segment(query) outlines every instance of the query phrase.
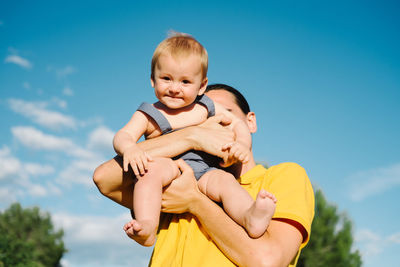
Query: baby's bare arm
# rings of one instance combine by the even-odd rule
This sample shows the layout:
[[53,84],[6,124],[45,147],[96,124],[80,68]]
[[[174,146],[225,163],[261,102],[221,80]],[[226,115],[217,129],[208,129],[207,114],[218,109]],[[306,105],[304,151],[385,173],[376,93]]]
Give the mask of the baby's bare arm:
[[245,163],[250,159],[251,151],[251,143],[252,139],[250,134],[249,127],[246,122],[236,116],[217,103],[215,103],[216,111],[217,114],[222,114],[230,118],[232,122],[228,127],[235,133],[235,138],[234,142],[224,144],[221,149],[228,152],[229,156],[227,160],[220,166],[227,167],[238,161]]
[[148,120],[146,116],[140,111],[136,111],[133,115],[129,122],[121,129],[117,133],[114,138],[113,142],[114,148],[117,154],[123,157],[123,169],[126,173],[130,164],[136,176],[142,175],[146,172],[148,165],[148,161],[151,161],[153,159],[141,148],[136,144],[139,139],[147,130],[148,124]]
[[114,137],[113,143],[114,149],[118,155],[122,156],[125,150],[129,147],[137,143],[141,136],[146,132],[148,124],[148,120],[146,116],[142,112],[136,111],[132,116],[129,122],[122,128],[118,131]]

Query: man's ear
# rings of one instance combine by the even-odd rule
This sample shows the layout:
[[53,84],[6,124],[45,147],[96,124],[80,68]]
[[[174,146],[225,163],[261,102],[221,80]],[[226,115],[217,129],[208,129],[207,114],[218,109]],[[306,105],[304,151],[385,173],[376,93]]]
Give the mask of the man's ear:
[[155,83],[152,77],[151,78],[151,85],[154,89]]
[[255,133],[257,130],[256,116],[254,112],[249,112],[246,116],[246,121],[248,126],[251,133]]
[[202,82],[200,86],[200,89],[198,95],[203,95],[206,89],[208,83],[208,79],[209,78],[205,77]]

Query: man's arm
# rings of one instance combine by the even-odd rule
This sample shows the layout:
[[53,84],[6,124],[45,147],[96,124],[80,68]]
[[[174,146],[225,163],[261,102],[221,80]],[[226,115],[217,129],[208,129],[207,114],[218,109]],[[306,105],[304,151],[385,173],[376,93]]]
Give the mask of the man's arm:
[[235,137],[233,132],[225,127],[224,126],[231,124],[231,119],[223,115],[218,115],[210,118],[200,125],[192,126],[155,138],[146,140],[138,144],[138,146],[147,152],[151,157],[167,157],[171,158],[190,150],[204,151],[205,152],[219,157],[223,159],[228,157],[228,152],[221,150],[224,145],[233,141]]
[[300,230],[290,223],[282,221],[272,220],[265,234],[257,239],[250,238],[245,230],[231,219],[220,207],[199,191],[191,169],[182,161],[177,161],[182,172],[181,176],[174,180],[168,188],[163,193],[162,212],[177,213],[190,212],[197,218],[215,243],[224,254],[235,263],[240,266],[287,266],[295,256],[302,242],[303,238]]
[[302,242],[302,235],[300,231],[292,225],[286,222],[271,220],[269,227],[264,235],[256,239],[250,238],[245,230],[231,219],[218,205],[203,196],[202,199],[199,199],[191,210],[191,213],[196,216],[205,230],[223,253],[239,266],[288,266],[295,256]]
[[[205,122],[197,126],[193,126],[158,137],[141,142],[137,145],[152,157],[173,157],[192,149],[199,150],[224,158],[228,157],[227,153],[221,150],[222,146],[234,140],[234,133],[222,125],[230,124],[230,120],[224,116],[215,116],[210,118]],[[101,193],[119,204],[132,209],[133,197],[134,174],[131,170],[124,172],[122,166],[122,158],[118,156],[97,167],[93,175],[93,180]],[[211,136],[214,138],[209,138]]]

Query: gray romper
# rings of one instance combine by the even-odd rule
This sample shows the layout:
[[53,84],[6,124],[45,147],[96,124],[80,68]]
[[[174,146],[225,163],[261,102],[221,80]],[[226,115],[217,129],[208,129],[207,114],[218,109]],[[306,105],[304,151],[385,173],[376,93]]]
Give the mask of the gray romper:
[[[209,171],[217,168],[221,159],[201,151],[191,150],[173,158],[174,160],[180,158],[184,159],[187,164],[193,169],[196,179],[199,180],[202,175]],[[170,124],[163,114],[152,105],[148,103],[144,102],[139,106],[138,110],[143,112],[154,120],[159,127],[163,135],[169,133],[173,131]],[[215,116],[215,107],[213,102],[210,98],[203,94],[203,95],[197,97],[196,102],[203,105],[207,108],[208,112],[208,117]]]

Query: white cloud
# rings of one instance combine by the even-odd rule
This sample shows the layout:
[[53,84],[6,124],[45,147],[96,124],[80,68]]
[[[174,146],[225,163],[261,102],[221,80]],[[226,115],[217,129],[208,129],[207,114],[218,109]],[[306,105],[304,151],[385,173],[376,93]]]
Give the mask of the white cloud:
[[33,120],[36,123],[40,125],[52,129],[69,128],[76,129],[77,123],[74,118],[55,111],[48,110],[47,107],[48,103],[44,102],[37,102],[27,101],[19,99],[8,99],[8,103],[10,108],[15,112]]
[[17,55],[10,55],[6,57],[4,62],[7,63],[12,63],[18,65],[23,68],[27,69],[31,69],[33,65],[32,64],[30,61]]
[[61,78],[65,78],[70,75],[78,71],[77,70],[74,66],[68,65],[62,68],[56,67],[55,67],[52,65],[48,65],[46,69],[48,72],[52,72],[55,73],[56,77],[60,79]]
[[115,134],[112,130],[104,126],[100,126],[95,129],[89,134],[88,147],[95,150],[103,150],[108,151],[112,149],[112,144],[113,138]]
[[43,197],[47,195],[47,191],[42,185],[36,184],[32,184],[32,185],[28,187],[29,193],[31,195],[37,197]]
[[52,215],[55,225],[64,229],[67,233],[67,239],[72,240],[75,242],[89,243],[96,242],[105,243],[110,242],[122,244],[125,243],[123,239],[121,239],[121,235],[115,234],[119,232],[123,234],[123,225],[131,219],[127,209],[127,212],[118,216],[83,216],[61,213],[57,213]]
[[64,213],[55,213],[51,215],[56,228],[63,228],[65,235],[64,241],[66,246],[70,252],[64,255],[63,260],[67,261],[71,266],[133,266],[147,266],[151,255],[152,248],[146,248],[139,245],[127,237],[122,229],[123,225],[131,219],[128,211],[124,213],[116,216],[81,216]]
[[0,190],[0,199],[7,199],[8,204],[15,200],[19,196],[24,196],[27,191],[29,195],[36,196],[44,196],[48,193],[45,187],[37,183],[31,182],[33,177],[51,174],[55,172],[54,168],[51,166],[28,162],[28,163],[21,162],[19,159],[12,155],[10,150],[7,146],[3,146],[0,150],[0,180],[2,180],[2,190]]
[[17,159],[13,157],[11,157],[9,148],[4,146],[0,150],[0,180],[5,179],[11,176],[15,175],[19,174],[18,173],[21,169],[21,162]]
[[39,130],[35,128],[31,127],[20,126],[16,126],[11,129],[13,134],[21,143],[30,148],[42,150],[55,150],[62,151],[66,150],[67,151],[75,147],[74,143],[70,139],[58,137],[51,135],[46,134]]
[[7,146],[3,146],[0,150],[0,179],[3,178],[5,179],[9,177],[20,176],[18,177],[38,176],[51,174],[55,172],[54,168],[49,165],[44,165],[30,162],[26,163],[21,162],[20,160],[12,155],[10,150]]
[[70,162],[63,170],[61,170],[57,179],[58,183],[64,186],[68,186],[72,184],[82,184],[88,187],[92,187],[94,186],[92,178],[93,173],[96,167],[100,165],[105,160],[98,158],[96,159],[90,159],[85,160],[81,159]]
[[47,183],[46,186],[49,193],[49,194],[56,195],[62,195],[62,192],[60,188],[52,183]]
[[392,235],[388,237],[388,241],[392,243],[399,244],[400,244],[400,232],[393,234]]
[[67,102],[64,100],[60,99],[56,97],[54,97],[53,99],[52,97],[52,102],[56,104],[59,107],[63,109],[65,109],[67,106]]
[[18,54],[19,52],[16,48],[12,47],[8,47],[8,52],[11,54]]
[[67,65],[67,66],[61,69],[57,69],[56,72],[57,77],[60,78],[64,78],[76,72],[76,70],[73,66]]
[[41,150],[58,151],[70,155],[77,157],[84,158],[96,158],[95,154],[88,150],[82,148],[78,146],[71,140],[67,138],[59,137],[52,135],[46,134],[36,128],[23,126],[17,126],[11,128],[12,133],[15,138],[21,143],[27,147],[32,149]]
[[10,151],[11,152],[9,148],[8,147],[3,145],[3,146],[0,150],[0,158],[3,157],[10,155]]
[[376,233],[375,233],[368,229],[362,229],[358,231],[357,232],[355,235],[355,240],[358,242],[376,242],[381,241],[382,238]]
[[355,242],[357,247],[359,248],[363,261],[368,261],[380,254],[383,250],[383,238],[379,235],[367,229],[363,229],[361,230],[356,232],[355,237]]
[[3,186],[1,187],[0,188],[0,204],[1,202],[0,208],[5,208],[7,207],[12,203],[17,201],[17,195],[14,190],[10,190],[9,188]]
[[370,262],[374,258],[380,257],[380,254],[389,249],[390,246],[396,245],[400,243],[400,232],[395,233],[387,236],[386,237],[379,234],[368,229],[361,229],[355,233],[355,242],[361,253],[364,262]]
[[69,261],[63,258],[63,259],[60,260],[60,263],[61,267],[68,267],[72,266]]
[[36,176],[43,175],[47,175],[53,173],[55,171],[53,167],[48,165],[43,165],[32,163],[26,163],[24,166],[24,168],[25,172],[29,175]]
[[73,90],[69,87],[65,87],[63,90],[63,94],[67,96],[73,96],[74,94]]
[[[78,146],[70,139],[47,134],[33,127],[17,126],[11,129],[13,135],[20,143],[29,148],[37,150],[44,150],[58,152],[75,157],[72,161],[66,161],[65,167],[58,171],[55,181],[62,186],[71,186],[75,184],[81,184],[89,187],[93,186],[92,176],[95,168],[105,161],[101,153],[96,153],[89,149],[85,149]],[[31,173],[37,172],[39,171],[37,167],[33,165],[28,165]],[[41,169],[42,174],[51,170],[44,168]],[[57,188],[53,188],[56,193],[57,193]],[[17,169],[17,167],[13,167],[13,169]]]
[[400,186],[400,164],[395,164],[390,166],[382,168],[373,169],[365,171],[359,172],[349,177],[354,182],[354,186],[351,188],[350,197],[353,201],[360,201],[371,196],[381,194],[390,189],[394,187]]
[[30,90],[31,88],[31,86],[29,82],[24,82],[23,85],[24,88]]
[[87,119],[84,121],[80,121],[80,122],[79,126],[84,127],[95,127],[104,123],[103,118],[99,117],[93,117],[88,119]]

